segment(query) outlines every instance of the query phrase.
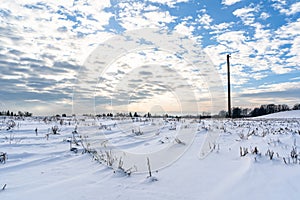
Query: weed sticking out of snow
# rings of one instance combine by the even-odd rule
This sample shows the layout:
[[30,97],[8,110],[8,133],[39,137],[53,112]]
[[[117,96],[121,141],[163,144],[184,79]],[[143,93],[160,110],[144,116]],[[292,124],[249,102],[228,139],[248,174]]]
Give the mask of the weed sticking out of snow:
[[147,177],[146,181],[147,179],[147,183],[148,181],[149,183],[158,181],[158,178],[154,176],[150,176],[152,177]]

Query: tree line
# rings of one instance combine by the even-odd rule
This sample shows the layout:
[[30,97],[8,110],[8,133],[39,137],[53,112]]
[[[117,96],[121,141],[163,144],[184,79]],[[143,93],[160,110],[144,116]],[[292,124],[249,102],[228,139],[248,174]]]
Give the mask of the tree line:
[[[232,109],[232,118],[250,117],[254,117],[261,116],[274,113],[285,111],[294,110],[300,110],[300,103],[296,103],[291,109],[288,105],[284,104],[277,104],[279,105],[273,104],[261,105],[260,107],[256,107],[253,109],[246,108],[234,107]],[[228,113],[225,111],[220,111],[219,113],[219,117],[224,117],[228,116]]]
[[[248,108],[234,107],[232,109],[232,118],[251,117],[255,117],[274,113],[283,111],[294,110],[300,110],[300,103],[296,103],[292,108],[285,104],[271,104],[261,105],[260,107],[256,107],[252,109]],[[143,115],[141,115],[136,112],[132,113],[131,112],[127,113],[116,113],[115,115],[112,113],[108,113],[98,114],[95,116],[100,117],[132,117],[146,117],[148,118],[153,117],[151,113],[147,113]],[[6,111],[0,111],[0,116],[15,116],[26,117],[30,117],[34,114],[31,113],[26,111],[22,112],[23,111],[13,112],[8,110]],[[220,111],[218,115],[211,116],[210,114],[207,114],[203,117],[228,117],[228,113],[226,111],[222,110],[223,111]],[[156,117],[175,117],[173,116],[169,116],[168,114],[164,114],[160,116],[153,116]],[[66,114],[62,114],[62,117],[66,117]]]
[[32,113],[25,111],[26,112],[19,111],[14,113],[14,112],[8,110],[6,111],[2,111],[0,112],[0,116],[14,116],[27,117],[31,117],[32,115]]

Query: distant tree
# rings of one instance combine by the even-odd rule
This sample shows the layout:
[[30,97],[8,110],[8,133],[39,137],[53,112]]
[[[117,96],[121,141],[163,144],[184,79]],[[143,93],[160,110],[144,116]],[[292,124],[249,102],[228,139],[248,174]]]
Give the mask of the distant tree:
[[250,116],[254,117],[259,116],[260,116],[273,113],[284,111],[286,111],[290,110],[289,106],[285,104],[279,104],[277,105],[273,104],[270,104],[266,105],[261,105],[260,108],[255,108],[250,112]]
[[10,111],[8,110],[6,114],[6,116],[10,116]]
[[249,116],[249,114],[251,110],[252,109],[246,108],[245,108],[241,110],[241,116],[245,117]]
[[130,112],[129,112],[129,117],[133,118],[132,117],[132,113]]
[[275,104],[268,104],[266,107],[266,114],[276,113],[275,112],[276,108]]
[[242,112],[241,108],[237,107],[234,107],[232,111],[232,117],[235,118],[240,118],[241,116],[241,112]]
[[151,115],[148,111],[147,116],[149,118],[151,118]]
[[18,116],[22,116],[20,117],[24,116],[24,113],[22,111],[18,111]]
[[10,116],[14,116],[13,111],[12,113],[11,111]]
[[66,114],[62,114],[62,117],[66,117]]
[[281,110],[278,111],[286,111],[290,110],[289,106],[285,104],[282,104],[281,106]]
[[293,106],[293,110],[300,110],[300,103],[298,103]]
[[254,117],[259,116],[259,110],[261,109],[257,108],[254,108],[250,113],[251,116]]
[[218,116],[223,118],[227,116],[227,112],[223,110],[221,110],[218,115]]
[[267,113],[266,107],[268,106],[265,105],[261,105],[261,106],[258,111],[258,116],[266,115]]
[[134,114],[134,117],[139,117],[139,116],[136,111]]

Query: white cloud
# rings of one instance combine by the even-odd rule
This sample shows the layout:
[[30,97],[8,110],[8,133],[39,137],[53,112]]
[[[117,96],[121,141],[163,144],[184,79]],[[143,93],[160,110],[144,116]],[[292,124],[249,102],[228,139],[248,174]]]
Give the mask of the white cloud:
[[294,69],[291,69],[291,68],[280,65],[274,65],[276,66],[272,66],[271,69],[275,74],[285,74],[290,72]]
[[191,37],[193,36],[194,27],[192,26],[187,26],[186,22],[183,22],[175,26],[174,30],[180,34]]
[[224,33],[224,32],[228,31],[229,27],[233,25],[234,24],[233,22],[227,23],[224,22],[219,24],[214,24],[209,27],[211,28],[209,29],[214,30],[210,32],[211,35],[216,34]]
[[[161,28],[165,27],[165,24],[168,23],[172,22],[175,18],[176,17],[171,16],[169,12],[167,11],[161,11],[159,7],[156,7],[152,5],[146,5],[146,4],[142,2],[138,2],[128,3],[124,2],[119,4],[119,5],[122,9],[119,14],[119,18],[117,19],[122,27],[123,27],[127,30],[130,30],[144,28]],[[145,12],[145,10],[152,10],[149,12]]]
[[265,20],[270,17],[270,14],[266,13],[267,12],[262,12],[260,16],[261,19]]
[[287,15],[293,15],[299,12],[300,12],[300,2],[297,2],[293,4],[288,8],[285,8],[287,9],[281,7],[279,8],[281,13],[283,13]]
[[287,104],[291,106],[298,102],[299,98],[300,84],[300,82],[285,82],[281,83],[267,83],[257,87],[248,87],[244,88],[234,95],[235,96],[239,98],[233,98],[234,104],[243,105],[241,106],[250,107],[255,107],[259,106],[263,104],[275,103],[276,104]]
[[[232,52],[232,56],[231,60],[233,65],[242,65],[232,73],[237,75],[241,79],[235,79],[233,76],[233,84],[237,84],[254,81],[253,79],[257,80],[267,77],[270,73],[281,74],[287,74],[299,69],[300,49],[300,38],[299,34],[300,30],[300,20],[284,24],[284,25],[276,30],[273,30],[260,23],[256,22],[256,17],[265,18],[269,18],[268,14],[263,12],[259,15],[259,7],[248,6],[234,11],[234,15],[241,18],[244,24],[254,28],[254,34],[243,31],[229,31],[228,24],[222,24],[210,26],[213,31],[210,33],[215,35],[210,39],[215,39],[219,44],[206,47],[205,49],[212,58],[216,65],[221,66],[220,72],[225,81],[226,69],[225,55]],[[280,5],[284,5],[283,0]],[[247,73],[244,73],[245,69]]]
[[[93,49],[93,44],[101,42],[111,34],[103,32],[105,24],[107,25],[112,14],[108,13],[103,10],[106,6],[110,5],[110,1],[88,1],[83,5],[79,5],[77,1],[73,6],[73,1],[65,1],[61,2],[55,1],[51,1],[37,5],[37,1],[21,0],[23,1],[7,1],[0,5],[1,9],[8,10],[8,15],[0,15],[1,28],[9,33],[5,34],[4,41],[1,38],[1,47],[12,52],[21,52],[13,57],[19,66],[11,66],[13,65],[2,66],[1,73],[5,73],[7,67],[14,73],[13,77],[20,77],[14,86],[16,88],[6,90],[6,93],[19,91],[20,95],[16,101],[20,102],[26,98],[40,98],[41,102],[44,97],[39,94],[44,93],[51,94],[54,103],[62,98],[67,98],[71,96],[70,91],[78,69],[78,65],[82,64],[86,58]],[[68,63],[69,67],[59,66],[54,65],[55,62],[64,62]],[[0,60],[5,61],[15,54],[8,52],[6,57]],[[79,32],[86,34],[85,37],[77,37]],[[35,9],[36,5],[41,9]],[[70,18],[72,15],[76,21]],[[97,22],[91,19],[89,18],[95,18]],[[29,109],[35,112],[34,108]]]
[[[94,5],[70,6],[66,9],[59,7],[61,5],[56,2],[45,4],[49,7],[43,7],[43,9],[34,9],[24,8],[23,5],[27,3],[31,3],[35,5],[32,1],[22,1],[22,5],[10,2],[12,3],[0,5],[12,10],[20,16],[22,16],[20,19],[12,18],[0,20],[15,30],[10,33],[15,37],[23,38],[18,41],[18,46],[13,43],[7,47],[17,49],[25,53],[29,56],[35,58],[40,56],[44,53],[55,57],[55,60],[61,60],[70,61],[76,59],[78,60],[76,62],[83,62],[83,60],[79,60],[77,55],[82,55],[82,52],[87,52],[87,49],[83,50],[82,47],[90,48],[91,43],[95,43],[95,41],[77,38],[77,34],[80,32],[84,34],[89,34],[97,32],[98,38],[102,38],[104,34],[97,31],[104,30],[103,26],[107,24],[111,15],[111,14],[104,12],[100,12],[100,9],[108,5],[107,1],[101,1],[102,4],[98,3]],[[58,10],[71,16],[76,14],[73,12],[81,12],[81,17],[77,17],[82,23],[77,25],[75,21],[67,20],[66,14],[59,14]],[[87,15],[93,16],[97,21],[87,19]],[[61,6],[67,6],[71,3],[66,1]],[[63,32],[59,31],[62,26],[64,30]],[[32,31],[26,31],[28,27]],[[96,8],[93,7],[97,4]],[[94,3],[92,0],[90,3]]]
[[281,49],[280,52],[285,53],[286,56],[288,56],[285,60],[285,65],[288,67],[293,67],[299,70],[300,48],[300,34],[299,36],[300,28],[300,19],[296,20],[298,21],[288,23],[279,28],[275,33],[276,35],[275,34],[276,41],[280,41],[278,43],[281,45],[290,45],[290,48],[285,49]]
[[272,6],[275,7],[273,8],[279,11],[279,12],[288,16],[296,14],[300,12],[300,2],[292,3],[294,4],[289,4],[288,1],[284,0],[271,0],[274,2]]
[[292,4],[288,13],[286,14],[290,15],[295,14],[299,12],[300,12],[300,2],[298,2],[293,4]]
[[300,36],[296,36],[293,40],[291,46],[290,50],[289,48],[289,53],[286,55],[291,56],[297,56],[297,54],[299,59],[300,45]]
[[259,80],[268,76],[269,75],[259,73],[255,73],[250,76],[256,80]]
[[[226,46],[222,44],[218,44],[220,45],[211,45],[204,48],[204,51],[209,55],[211,59],[214,64],[214,65],[219,66],[223,63],[224,63],[225,59],[225,53],[229,53],[229,52]],[[226,73],[226,71],[223,72]],[[223,53],[224,55],[221,54]]]
[[205,29],[209,29],[210,27],[210,25],[213,20],[210,15],[209,15],[206,13],[205,13],[201,15],[198,15],[198,19],[196,19],[196,22],[198,22],[202,25],[203,25]]
[[237,9],[233,12],[233,16],[234,15],[237,17],[241,18],[244,24],[246,25],[250,25],[255,21],[255,17],[254,13],[256,13],[260,10],[259,9],[258,7],[245,7],[243,8]]
[[152,11],[154,12],[146,12],[144,15],[147,19],[149,22],[150,23],[156,24],[163,23],[169,23],[173,21],[174,20],[174,16],[173,18],[168,11],[162,12],[156,12]]
[[279,39],[280,38],[285,39],[292,38],[297,35],[299,35],[300,27],[300,19],[296,20],[298,21],[288,23],[282,26],[277,30],[275,32]]
[[264,26],[262,24],[258,23],[251,24],[253,25],[251,26],[255,27],[255,31],[254,36],[255,39],[266,39],[270,38],[272,34],[271,34],[269,29],[264,29]]
[[180,3],[187,2],[190,0],[148,0],[151,2],[163,4],[168,5],[170,7],[174,7],[175,4]]
[[289,90],[300,89],[300,82],[283,82],[283,83],[265,84],[255,88],[247,88],[242,91],[241,94],[255,94],[269,92],[280,92]]
[[243,0],[222,0],[222,4],[225,5],[230,6],[235,4]]
[[226,32],[222,34],[221,34],[217,37],[217,41],[224,44],[227,43],[231,43],[235,44],[234,48],[238,48],[241,43],[246,40],[246,37],[244,35],[244,31],[229,31],[227,32]]
[[272,5],[273,8],[280,11],[281,12],[287,4],[286,0],[272,0],[272,2],[274,2]]
[[216,24],[212,26],[211,25],[211,29],[216,30],[221,30],[228,29],[233,23],[234,22],[228,23],[227,23],[223,22],[225,23]]
[[297,77],[293,78],[289,79],[291,80],[300,80],[300,76]]

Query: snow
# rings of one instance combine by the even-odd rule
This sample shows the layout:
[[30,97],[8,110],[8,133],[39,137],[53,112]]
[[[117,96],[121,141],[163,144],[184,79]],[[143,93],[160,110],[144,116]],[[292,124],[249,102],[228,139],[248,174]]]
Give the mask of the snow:
[[300,110],[289,110],[291,111],[287,111],[275,113],[262,116],[256,117],[258,119],[274,119],[291,118],[300,118]]
[[[275,120],[270,118],[260,119],[215,119],[198,121],[191,119],[186,119],[179,121],[156,119],[149,121],[144,120],[134,122],[130,119],[96,119],[85,117],[75,119],[66,117],[62,126],[59,120],[46,121],[31,118],[15,120],[17,126],[10,130],[6,130],[6,123],[9,119],[0,118],[0,152],[6,152],[8,156],[6,163],[0,165],[0,188],[7,184],[5,190],[0,190],[0,200],[29,199],[34,200],[73,199],[122,199],[233,199],[299,199],[300,190],[298,181],[300,177],[299,161],[293,162],[290,153],[293,148],[299,149],[300,140],[300,119],[293,116],[298,112],[291,111],[282,114]],[[112,150],[113,157],[119,158],[112,166],[108,166],[101,156],[107,149]],[[137,169],[132,168],[130,177],[117,167],[121,156],[123,160],[125,169],[135,166]],[[70,152],[70,145],[68,141],[72,140],[74,129],[79,133],[74,135],[79,145],[71,144],[78,149],[78,153]],[[97,155],[83,153],[83,148],[80,141],[87,147],[97,150]],[[60,128],[58,135],[49,134],[48,141],[45,135],[51,132],[51,127],[56,125]],[[150,179],[148,175],[147,157],[149,157],[152,174]],[[249,152],[246,156],[240,156],[240,148],[247,148]],[[272,160],[265,154],[269,151],[275,152]],[[258,154],[251,153],[256,146],[259,150]],[[186,144],[176,143],[176,138]],[[36,135],[34,128],[38,128],[38,135]],[[142,131],[142,135],[135,134]]]

